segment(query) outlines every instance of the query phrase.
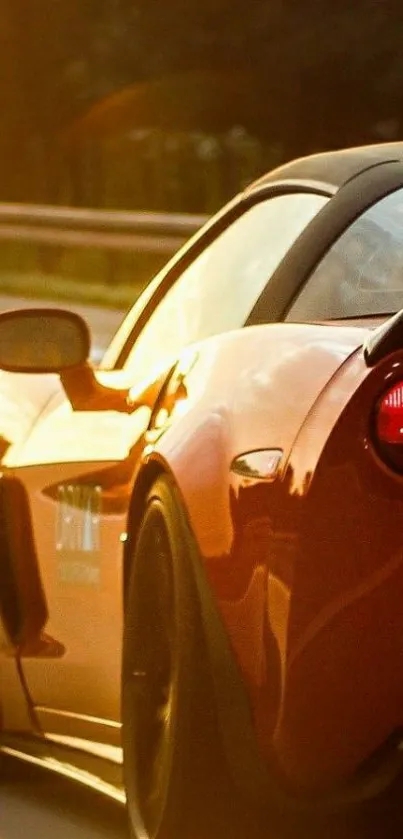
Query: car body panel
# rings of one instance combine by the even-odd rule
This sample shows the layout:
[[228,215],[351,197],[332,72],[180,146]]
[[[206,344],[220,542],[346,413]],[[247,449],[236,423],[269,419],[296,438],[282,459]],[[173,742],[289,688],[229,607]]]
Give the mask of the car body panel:
[[3,457],[9,446],[22,444],[29,435],[40,416],[56,393],[61,391],[59,377],[50,375],[40,376],[35,376],[20,374],[13,374],[0,371],[0,456]]
[[[30,498],[35,545],[49,613],[46,647],[23,655],[24,674],[35,705],[42,709],[39,716],[48,733],[61,730],[57,712],[69,712],[68,729],[75,737],[92,731],[95,739],[100,736],[96,726],[83,723],[82,716],[118,722],[120,718],[119,676],[122,615],[116,607],[122,596],[123,543],[132,482],[151,412],[143,407],[131,414],[110,411],[92,412],[75,412],[57,394],[46,415],[22,445],[9,452],[5,459],[5,467],[22,482]],[[190,516],[201,554],[215,565],[227,564],[216,557],[229,555],[233,536],[228,503],[228,487],[231,459],[244,451],[274,446],[288,453],[302,421],[322,388],[366,333],[357,329],[289,325],[250,328],[212,339],[185,353],[179,365],[190,368],[185,378],[188,400],[179,400],[168,420],[171,432],[161,439],[160,451],[169,463],[173,449],[176,453],[172,467],[185,499],[190,489],[183,484],[181,469],[188,474],[188,456],[198,458],[203,449],[203,468],[197,476]],[[252,681],[255,670],[253,649],[241,650],[239,637],[233,642],[244,666],[247,655],[246,673]],[[97,485],[101,504],[92,510],[87,489]],[[109,741],[118,743],[119,731],[115,728],[108,732]],[[220,516],[214,519],[205,504],[208,499]],[[238,617],[232,617],[231,637],[237,635]],[[86,622],[89,597],[91,601],[91,622]],[[238,390],[234,386],[232,370],[237,369]],[[179,408],[182,417],[176,424],[175,411]],[[337,332],[334,341],[328,338],[329,331]],[[210,492],[212,482],[219,494]],[[187,441],[181,453],[180,442]],[[190,414],[184,413],[185,401]]]
[[[303,786],[322,786],[353,773],[364,754],[374,753],[401,729],[403,717],[403,694],[400,676],[401,661],[403,570],[400,529],[392,524],[401,521],[403,512],[402,482],[396,474],[383,466],[376,453],[371,433],[371,417],[380,394],[386,390],[388,380],[402,377],[402,353],[397,353],[370,373],[360,353],[340,370],[334,382],[320,398],[294,446],[287,472],[289,516],[298,538],[295,553],[288,638],[288,652],[281,709],[274,737],[277,754],[287,775]],[[328,422],[334,426],[318,459],[319,439]],[[325,678],[314,677],[319,671]]]
[[[122,597],[122,535],[126,527],[126,517],[130,496],[130,474],[136,455],[133,449],[147,428],[150,411],[144,407],[131,414],[108,411],[93,412],[73,411],[56,377],[57,388],[46,376],[34,378],[48,380],[47,401],[39,423],[30,425],[8,450],[2,461],[8,476],[16,476],[27,491],[30,501],[33,535],[40,575],[44,585],[49,617],[42,643],[24,649],[24,664],[28,687],[35,704],[109,720],[118,720],[120,712],[119,680],[122,613],[117,607]],[[93,509],[87,509],[92,502],[84,487],[94,488],[94,475],[101,488],[107,526],[99,524],[98,498],[93,499]],[[69,730],[80,736],[83,730],[83,721],[72,717]],[[82,629],[88,612],[88,598],[91,598],[91,621],[84,637]],[[49,719],[49,730],[60,730],[60,722],[53,714]],[[129,469],[113,471],[113,465],[129,463]],[[116,374],[102,374],[103,381],[116,379]],[[19,376],[8,374],[17,390]],[[89,725],[96,739],[101,736],[96,727]],[[111,737],[114,743],[119,736],[113,727]],[[97,542],[102,530],[102,546]]]
[[[370,431],[374,408],[386,385],[403,376],[403,355],[399,352],[369,370],[362,348],[374,323],[356,320],[353,325],[276,323],[285,317],[290,303],[331,243],[354,218],[384,194],[403,186],[403,145],[317,157],[278,171],[238,197],[149,286],[158,298],[187,261],[248,206],[282,190],[326,192],[330,199],[283,259],[252,313],[257,323],[192,345],[168,364],[154,403],[135,410],[125,401],[122,409],[73,410],[57,379],[0,376],[0,407],[4,405],[3,479],[19,482],[28,497],[34,549],[26,560],[37,565],[49,615],[48,622],[15,650],[16,672],[6,660],[2,674],[16,673],[28,714],[10,708],[15,687],[3,693],[6,726],[28,727],[51,738],[120,747],[120,668],[124,607],[124,586],[136,536],[134,521],[141,521],[148,479],[164,469],[171,476],[185,509],[208,590],[245,694],[256,744],[266,766],[295,791],[320,791],[347,779],[402,725],[403,691],[400,677],[403,585],[400,525],[403,509],[403,481],[380,460]],[[147,296],[133,309],[105,357],[105,367],[122,365],[153,302]],[[276,464],[271,474],[250,468],[251,454],[259,452]],[[123,387],[119,369],[97,374],[106,389]]]
[[[99,730],[77,718],[75,726],[73,714],[86,715],[103,720],[118,721],[120,714],[120,648],[122,632],[122,551],[130,493],[131,470],[135,466],[136,444],[147,427],[149,411],[143,408],[131,415],[114,412],[99,413],[94,430],[93,416],[89,412],[69,414],[69,408],[64,403],[55,409],[19,453],[19,464],[10,470],[22,483],[29,494],[35,543],[41,577],[44,582],[49,618],[46,628],[47,646],[36,654],[32,649],[25,653],[23,661],[24,673],[35,705],[71,712],[68,729],[75,736],[81,736],[87,728],[93,730],[94,739],[100,738]],[[60,731],[60,722],[54,714],[47,717],[47,731]],[[113,742],[120,737],[114,727],[110,733]],[[28,465],[21,465],[25,453]],[[90,607],[91,621],[86,620]]]
[[[253,711],[262,751],[267,759],[272,755],[275,741],[278,761],[288,771],[290,767],[282,753],[281,721],[287,688],[291,636],[294,632],[293,596],[298,602],[300,594],[293,586],[294,569],[298,562],[298,541],[300,534],[293,512],[294,499],[305,495],[329,436],[342,410],[367,372],[359,347],[367,333],[364,329],[322,326],[293,327],[269,326],[235,333],[201,348],[193,368],[184,381],[188,399],[178,403],[180,418],[175,423],[175,410],[147,457],[163,459],[173,475],[181,493],[215,599],[237,660]],[[230,469],[233,459],[242,453],[257,449],[282,449],[283,455],[280,474],[274,483],[247,476],[241,477]],[[271,644],[274,635],[281,672],[281,685],[274,689]],[[189,466],[189,462],[199,463],[197,474]],[[290,483],[290,468],[296,475]],[[236,378],[228,372],[237,369]]]
[[8,654],[6,655],[0,655],[0,674],[1,720],[2,729],[13,732],[30,733],[37,731],[35,718],[32,712],[31,705],[26,694],[22,688],[21,675],[14,656]]
[[[402,486],[394,474],[380,465],[370,438],[370,418],[379,395],[386,389],[389,378],[403,376],[403,357],[398,353],[373,373],[367,367],[358,343],[365,331],[343,328],[334,344],[336,328],[314,327],[305,348],[296,328],[296,357],[288,356],[277,334],[279,380],[272,371],[273,392],[265,381],[263,405],[247,348],[247,332],[236,367],[240,376],[230,383],[232,409],[225,412],[225,363],[211,365],[220,378],[216,412],[207,387],[203,395],[210,409],[205,416],[199,402],[195,419],[190,378],[186,382],[191,407],[188,415],[161,437],[154,450],[169,464],[182,495],[212,589],[247,689],[262,754],[298,789],[323,789],[354,772],[363,753],[370,753],[401,727],[403,716],[403,688],[395,676],[402,634],[403,562],[400,537],[388,524],[403,517]],[[252,439],[256,449],[282,448],[284,452],[281,474],[274,483],[231,473],[230,466],[235,454],[252,449]],[[332,357],[339,359],[333,373],[327,368],[325,378],[327,333]],[[196,478],[181,450],[182,446],[201,467]],[[280,684],[273,684],[274,666],[272,642],[275,638]],[[266,370],[261,346],[256,356],[256,372]],[[251,396],[239,404],[240,423],[235,422],[237,393]],[[254,412],[261,407],[268,426],[254,423]],[[304,365],[312,350],[317,356],[317,364]],[[291,393],[295,400],[292,410],[283,395]],[[383,691],[374,677],[374,669],[382,675]],[[298,397],[307,398],[310,386],[312,402],[309,406]],[[317,678],[318,660],[326,678]],[[304,379],[304,370],[310,373],[309,384]],[[356,632],[357,645],[348,641]],[[248,370],[248,386],[241,375]]]
[[[365,329],[333,327],[318,325],[272,325],[263,327],[253,327],[212,339],[194,350],[196,361],[184,380],[187,393],[187,399],[179,401],[175,409],[168,417],[156,449],[172,467],[175,478],[185,498],[192,498],[190,517],[203,556],[213,558],[229,552],[233,538],[231,519],[228,503],[228,482],[232,460],[243,453],[260,449],[281,449],[285,462],[302,424],[322,390],[343,363],[362,343],[367,333]],[[193,474],[189,467],[189,459],[203,462],[202,473]],[[175,410],[179,412],[181,419],[176,419]]]

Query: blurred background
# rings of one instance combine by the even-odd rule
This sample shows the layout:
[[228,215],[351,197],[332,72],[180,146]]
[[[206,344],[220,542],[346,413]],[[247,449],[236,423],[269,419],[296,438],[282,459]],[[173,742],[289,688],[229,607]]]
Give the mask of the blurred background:
[[211,213],[246,182],[285,159],[321,149],[399,137],[402,129],[403,5],[400,0],[182,0],[1,0],[0,57],[0,200],[120,208]]
[[[0,0],[0,201],[174,213],[210,214],[247,183],[287,159],[320,150],[403,137],[403,5],[401,0],[145,0]],[[28,291],[33,276],[83,278],[93,286],[99,276],[100,249],[61,250],[48,244],[33,256],[31,247],[3,239],[0,263],[0,286],[7,290],[7,277],[25,274]],[[102,264],[102,275],[121,288],[135,275],[139,288],[166,259],[166,254],[126,254],[113,261],[110,249]],[[130,295],[124,293],[119,299],[125,306]]]

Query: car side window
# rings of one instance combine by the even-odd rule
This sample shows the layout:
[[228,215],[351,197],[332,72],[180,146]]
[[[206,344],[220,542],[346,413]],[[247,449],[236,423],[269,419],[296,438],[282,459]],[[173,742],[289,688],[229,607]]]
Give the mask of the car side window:
[[242,327],[267,283],[290,247],[308,224],[328,200],[325,196],[313,193],[292,193],[272,197],[253,206],[227,228],[195,258],[174,283],[157,306],[136,341],[124,366],[140,379],[150,377],[153,372],[172,360],[188,345],[220,333]]
[[403,189],[399,189],[380,200],[353,222],[329,250],[312,274],[289,310],[286,321],[303,322],[350,318],[393,313],[403,308]]

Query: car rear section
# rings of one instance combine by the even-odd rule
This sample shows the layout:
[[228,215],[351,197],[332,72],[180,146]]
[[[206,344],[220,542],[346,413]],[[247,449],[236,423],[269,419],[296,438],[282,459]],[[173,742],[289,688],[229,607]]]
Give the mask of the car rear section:
[[319,791],[352,779],[371,757],[371,770],[381,773],[400,746],[403,717],[403,559],[402,542],[403,496],[402,448],[403,432],[403,351],[386,347],[372,363],[361,349],[342,366],[319,398],[296,439],[281,481],[281,491],[287,499],[279,510],[278,527],[282,527],[283,510],[287,508],[291,524],[286,545],[293,541],[289,586],[290,600],[286,653],[284,657],[280,698],[271,740],[280,769],[298,790]]
[[[235,663],[239,690],[246,693],[247,713],[241,719],[234,695],[235,675],[224,678],[225,651],[217,657],[218,631],[211,631],[211,612],[206,611],[205,626],[216,671],[216,699],[231,763],[244,775],[256,760],[294,794],[323,794],[352,782],[358,769],[398,731],[401,690],[399,682],[400,598],[395,575],[400,579],[400,524],[403,498],[401,480],[396,470],[386,464],[376,435],[378,407],[388,390],[390,373],[399,378],[396,356],[369,367],[363,354],[370,332],[362,326],[290,325],[253,327],[208,341],[195,350],[194,359],[180,378],[184,397],[162,423],[147,457],[172,472],[198,545],[204,580],[199,592],[201,604],[212,596]],[[251,737],[260,756],[252,755]]]

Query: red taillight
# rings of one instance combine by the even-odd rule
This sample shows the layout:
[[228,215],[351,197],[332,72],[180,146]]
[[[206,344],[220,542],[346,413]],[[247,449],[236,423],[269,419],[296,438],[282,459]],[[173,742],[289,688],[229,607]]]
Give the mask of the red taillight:
[[377,437],[380,443],[393,446],[398,445],[403,447],[403,382],[399,382],[392,387],[382,398],[378,406],[376,422]]

